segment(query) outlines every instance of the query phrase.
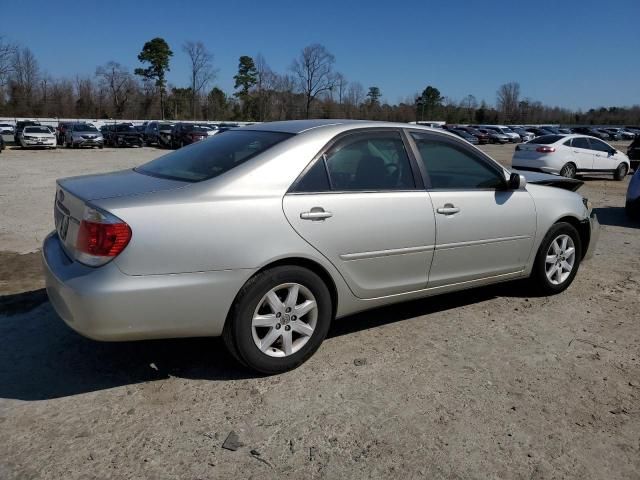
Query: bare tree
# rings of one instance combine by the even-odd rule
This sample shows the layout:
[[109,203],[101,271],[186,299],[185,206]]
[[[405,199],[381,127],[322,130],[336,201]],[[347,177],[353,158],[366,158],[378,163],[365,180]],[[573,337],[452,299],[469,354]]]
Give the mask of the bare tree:
[[6,42],[3,37],[0,37],[0,86],[4,85],[7,79],[8,75],[12,72],[13,66],[13,60],[17,49],[15,45],[10,43]]
[[335,81],[335,89],[337,90],[338,98],[338,104],[342,106],[344,94],[348,83],[345,77],[342,73],[339,72],[334,75]]
[[197,100],[202,92],[215,77],[215,72],[213,68],[213,54],[209,52],[201,41],[194,42],[188,40],[183,46],[183,51],[188,55],[189,59],[191,72],[190,76],[191,96],[191,113],[194,120],[197,114],[198,104]]
[[313,44],[304,48],[301,52],[298,58],[294,60],[291,69],[298,78],[300,88],[306,99],[305,106],[305,110],[306,118],[309,118],[311,104],[319,94],[332,90],[335,84],[335,76],[333,72],[333,65],[335,62],[335,57],[323,46],[319,44]]
[[475,111],[478,106],[477,100],[475,96],[469,93],[460,103],[460,107],[467,111],[467,121],[472,123],[473,119],[473,115]]
[[254,60],[255,67],[257,74],[257,81],[255,85],[258,120],[263,121],[267,120],[270,116],[270,108],[272,103],[272,98],[274,95],[274,89],[276,81],[276,75],[267,63],[264,57],[259,53]]
[[349,118],[357,117],[359,108],[364,101],[365,97],[365,92],[364,88],[361,83],[357,82],[351,82],[347,89],[346,95],[344,101],[346,109],[345,108],[346,116]]
[[34,95],[38,85],[39,73],[39,69],[37,61],[30,48],[25,47],[23,48],[17,48],[14,52],[11,63],[11,73],[9,82],[10,96],[10,103],[14,106],[15,112],[24,115],[31,115],[34,103]]
[[497,108],[503,115],[505,120],[508,121],[512,120],[516,117],[517,113],[520,91],[519,83],[515,82],[510,82],[500,86],[497,92]]
[[108,90],[111,97],[114,110],[114,114],[116,118],[122,118],[128,101],[135,90],[135,82],[132,76],[126,68],[117,62],[111,61],[106,64],[97,68],[95,74],[100,80],[102,86]]

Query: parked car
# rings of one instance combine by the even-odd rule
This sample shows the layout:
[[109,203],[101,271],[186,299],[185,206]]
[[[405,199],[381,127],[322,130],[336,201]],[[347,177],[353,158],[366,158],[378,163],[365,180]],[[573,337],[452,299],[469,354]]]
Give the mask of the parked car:
[[66,127],[65,145],[70,148],[95,147],[102,149],[104,146],[104,138],[101,132],[93,125],[85,123],[76,123]]
[[567,128],[559,128],[557,129],[559,134],[563,134],[567,135],[568,134],[572,134],[572,133],[571,129]]
[[535,135],[531,132],[528,131],[521,127],[511,127],[512,131],[520,136],[521,142],[527,142],[534,139]]
[[15,133],[15,129],[13,125],[6,123],[0,123],[0,136],[3,135],[14,135]]
[[582,260],[591,257],[598,238],[598,223],[586,199],[573,191],[581,182],[556,176],[535,174],[537,184],[505,168],[472,145],[443,130],[405,124],[338,120],[271,122],[232,130],[163,156],[132,170],[57,180],[54,213],[56,229],[44,240],[43,255],[48,295],[56,311],[71,328],[98,341],[194,336],[222,336],[231,353],[248,367],[270,375],[297,367],[312,355],[324,339],[333,319],[384,305],[509,280],[529,278],[533,287],[549,295],[563,291],[572,283]]
[[477,130],[489,136],[489,143],[496,144],[504,144],[509,143],[510,139],[506,135],[495,130],[484,128],[477,128]]
[[468,142],[475,145],[479,144],[479,142],[478,138],[473,135],[462,129],[451,129],[450,132],[462,138]]
[[54,149],[57,147],[55,136],[46,126],[39,125],[35,126],[24,126],[19,135],[19,144],[23,148],[50,148]]
[[208,138],[208,133],[211,129],[205,125],[190,123],[176,123],[173,127],[171,133],[171,144],[172,148],[179,148]]
[[65,144],[66,134],[67,129],[72,125],[78,122],[62,121],[58,123],[56,135],[57,143],[57,145],[63,145]]
[[600,129],[592,127],[577,127],[572,129],[574,133],[595,137],[604,140],[609,140],[609,134],[600,130]]
[[534,134],[534,138],[537,137],[547,135],[552,135],[555,133],[545,128],[537,127],[527,127],[526,130]]
[[629,132],[624,129],[620,128],[609,127],[602,130],[606,131],[610,135],[610,139],[614,140],[630,140],[635,138],[635,134]]
[[521,140],[520,135],[514,132],[509,128],[503,125],[482,125],[481,128],[492,130],[504,135],[507,137],[510,143],[519,143]]
[[634,171],[637,170],[640,165],[640,136],[637,136],[627,149],[627,155],[630,161],[631,167]]
[[102,131],[105,144],[117,147],[130,147],[135,146],[142,147],[144,142],[142,136],[134,126],[129,123],[120,123],[122,124],[110,125]]
[[626,214],[631,218],[638,220],[640,220],[640,169],[636,169],[627,189],[625,208]]
[[599,139],[582,135],[550,135],[537,138],[525,144],[517,146],[512,159],[512,166],[519,170],[531,170],[557,174],[567,177],[572,178],[579,174],[590,173],[603,173],[612,174],[616,180],[623,180],[626,176],[630,169],[630,162],[626,155]]
[[146,125],[144,136],[147,145],[154,145],[161,147],[169,148],[171,145],[171,131],[175,123],[152,121]]
[[16,124],[14,136],[14,142],[18,145],[20,145],[20,135],[25,127],[30,126],[40,126],[40,122],[28,120],[24,121],[18,121]]
[[463,130],[470,134],[474,136],[478,139],[478,144],[482,145],[484,144],[488,144],[490,140],[489,135],[486,133],[481,132],[478,130],[472,127],[465,126],[461,126],[457,129]]

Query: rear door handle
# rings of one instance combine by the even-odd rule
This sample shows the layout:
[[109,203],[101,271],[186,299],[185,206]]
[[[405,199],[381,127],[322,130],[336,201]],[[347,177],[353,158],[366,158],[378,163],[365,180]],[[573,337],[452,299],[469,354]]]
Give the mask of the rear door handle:
[[300,213],[300,218],[304,220],[320,221],[332,217],[333,213],[326,211],[321,207],[314,207],[309,211]]
[[437,213],[445,215],[451,215],[460,212],[460,208],[456,207],[452,204],[451,203],[447,203],[442,207],[436,209]]

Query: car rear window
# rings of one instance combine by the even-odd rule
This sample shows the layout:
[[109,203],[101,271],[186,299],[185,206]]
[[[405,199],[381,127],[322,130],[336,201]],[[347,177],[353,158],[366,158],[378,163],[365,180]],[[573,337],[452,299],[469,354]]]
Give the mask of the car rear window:
[[564,138],[564,136],[560,135],[543,135],[532,140],[528,143],[537,144],[541,144],[543,145],[556,143],[558,141]]
[[223,135],[216,135],[205,141],[183,148],[145,164],[135,169],[137,172],[154,176],[192,182],[197,182],[213,178],[228,171],[286,139],[292,137],[291,133],[244,130],[229,130]]

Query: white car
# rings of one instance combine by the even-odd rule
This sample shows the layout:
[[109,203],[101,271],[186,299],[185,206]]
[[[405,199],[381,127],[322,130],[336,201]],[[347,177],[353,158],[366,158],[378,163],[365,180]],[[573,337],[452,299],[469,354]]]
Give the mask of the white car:
[[42,148],[50,148],[55,149],[57,145],[56,138],[55,136],[47,126],[39,125],[41,126],[26,126],[19,135],[19,142],[23,148],[31,148],[35,147]]
[[519,170],[537,171],[556,174],[571,178],[579,174],[590,173],[603,173],[612,174],[616,180],[623,180],[626,176],[630,169],[630,162],[628,157],[605,142],[595,137],[580,135],[543,135],[529,142],[517,146],[512,159],[512,167]]

